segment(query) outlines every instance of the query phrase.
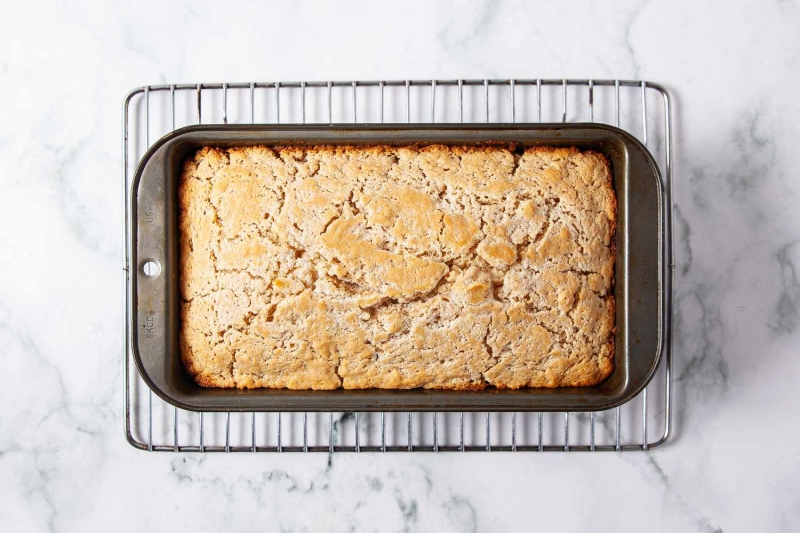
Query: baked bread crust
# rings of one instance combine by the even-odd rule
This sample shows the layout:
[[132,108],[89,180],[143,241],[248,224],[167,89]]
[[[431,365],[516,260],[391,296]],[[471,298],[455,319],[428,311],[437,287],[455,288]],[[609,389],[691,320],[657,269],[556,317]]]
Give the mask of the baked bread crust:
[[181,327],[180,350],[186,368],[203,387],[318,389],[417,388],[462,389],[581,386],[597,385],[612,372],[614,355],[614,282],[616,202],[609,165],[603,155],[571,148],[455,147],[433,145],[421,147],[354,146],[203,148],[185,163],[179,187]]

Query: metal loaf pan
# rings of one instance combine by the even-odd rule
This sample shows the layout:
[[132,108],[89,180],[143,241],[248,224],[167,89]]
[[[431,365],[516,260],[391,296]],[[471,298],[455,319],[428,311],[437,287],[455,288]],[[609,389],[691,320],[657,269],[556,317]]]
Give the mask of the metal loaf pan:
[[[165,401],[184,409],[202,411],[588,411],[609,409],[624,403],[640,392],[655,373],[663,350],[664,277],[662,183],[658,167],[647,149],[631,135],[612,126],[593,124],[489,124],[482,125],[396,124],[392,125],[200,125],[176,130],[156,142],[142,159],[132,182],[128,241],[131,264],[129,294],[132,304],[128,323],[134,359],[146,384]],[[514,143],[521,145],[571,146],[603,152],[611,163],[618,203],[616,276],[614,289],[616,300],[616,342],[615,371],[598,386],[576,388],[463,391],[441,390],[362,390],[300,391],[269,389],[242,390],[201,388],[183,368],[178,346],[180,319],[177,186],[184,160],[202,146],[291,145],[333,144],[338,145],[386,144],[405,145],[420,143],[467,145]],[[158,275],[145,275],[144,266],[150,260],[162,266]]]

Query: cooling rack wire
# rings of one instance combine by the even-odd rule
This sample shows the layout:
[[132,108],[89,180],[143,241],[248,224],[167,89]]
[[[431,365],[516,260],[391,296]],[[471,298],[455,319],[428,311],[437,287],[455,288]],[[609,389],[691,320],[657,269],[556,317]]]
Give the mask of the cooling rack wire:
[[[135,88],[125,98],[123,108],[123,206],[127,214],[129,184],[139,160],[154,140],[179,127],[202,123],[351,123],[600,122],[623,128],[640,139],[657,159],[663,178],[665,212],[664,229],[665,310],[662,326],[666,336],[663,356],[653,381],[633,400],[612,410],[593,413],[548,412],[490,413],[413,412],[197,413],[177,409],[155,396],[141,379],[130,355],[130,333],[126,322],[123,344],[125,437],[134,448],[150,451],[187,452],[372,452],[623,451],[650,450],[668,441],[672,424],[672,369],[671,322],[673,263],[672,252],[672,176],[671,103],[668,91],[660,85],[646,81],[571,79],[486,79],[482,80],[434,80],[232,83],[157,85]],[[127,289],[130,268],[126,245],[123,254],[125,318],[131,309]],[[122,230],[127,240],[127,222]]]

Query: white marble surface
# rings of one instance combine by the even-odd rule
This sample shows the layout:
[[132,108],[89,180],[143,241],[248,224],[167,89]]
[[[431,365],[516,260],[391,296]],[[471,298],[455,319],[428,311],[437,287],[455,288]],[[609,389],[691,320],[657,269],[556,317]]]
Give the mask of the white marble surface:
[[[360,3],[297,2],[255,7],[233,2],[189,2],[168,6],[158,2],[89,3],[33,0],[5,5],[0,20],[0,531],[162,531],[168,527],[198,531],[528,531],[548,526],[577,531],[796,531],[800,526],[800,407],[796,398],[800,368],[800,174],[800,97],[800,5],[796,2],[554,2],[548,7],[513,1]],[[607,454],[335,455],[250,456],[148,454],[131,449],[122,436],[119,171],[121,99],[130,88],[148,83],[238,80],[500,77],[560,77],[643,78],[668,84],[675,96],[676,262],[676,436],[669,445],[651,453]]]

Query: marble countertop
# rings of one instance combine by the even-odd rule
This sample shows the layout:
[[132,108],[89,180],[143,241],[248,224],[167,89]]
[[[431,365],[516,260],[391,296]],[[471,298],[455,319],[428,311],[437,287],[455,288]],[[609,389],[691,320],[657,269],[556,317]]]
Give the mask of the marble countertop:
[[[508,0],[473,2],[288,2],[255,7],[233,2],[69,2],[34,0],[5,6],[0,22],[0,398],[0,531],[160,531],[169,528],[198,531],[526,531],[547,526],[573,531],[793,531],[800,522],[800,413],[797,400],[800,342],[800,149],[800,5],[792,1],[756,2],[554,2],[548,7]],[[648,453],[444,454],[231,455],[149,454],[131,449],[122,434],[119,174],[121,101],[128,89],[145,84],[232,80],[433,78],[577,77],[643,79],[664,83],[675,96],[675,435],[668,445]]]

